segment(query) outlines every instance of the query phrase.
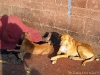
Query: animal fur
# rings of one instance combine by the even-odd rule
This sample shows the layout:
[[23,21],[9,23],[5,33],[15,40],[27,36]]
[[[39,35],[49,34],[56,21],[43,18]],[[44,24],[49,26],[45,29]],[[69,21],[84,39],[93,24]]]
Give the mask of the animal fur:
[[60,40],[61,42],[60,35],[60,34],[56,32],[46,32],[43,37],[43,41],[44,41],[52,45],[60,45]]
[[[61,45],[57,53],[57,56],[55,56],[51,58],[52,62],[52,64],[55,64],[58,58],[64,58],[62,57],[67,58],[68,58],[68,57],[73,60],[82,60],[82,62],[83,60],[82,65],[85,66],[87,62],[90,62],[94,60],[95,58],[95,54],[91,46],[85,43],[79,42],[73,39],[70,35],[66,34],[63,34],[61,37],[61,41],[60,45]],[[64,53],[62,56],[61,53]]]
[[[20,46],[20,50],[12,50],[12,51],[21,52],[25,51],[25,52],[31,53],[31,54],[41,54],[41,55],[44,55],[44,54],[49,54],[50,52],[52,52],[53,49],[53,46],[49,45],[48,43],[45,43],[40,45],[40,44],[37,44],[29,40],[29,36],[30,34],[26,32],[22,34],[22,37],[21,37],[23,40],[21,45],[19,45]],[[18,45],[17,46],[18,46]]]

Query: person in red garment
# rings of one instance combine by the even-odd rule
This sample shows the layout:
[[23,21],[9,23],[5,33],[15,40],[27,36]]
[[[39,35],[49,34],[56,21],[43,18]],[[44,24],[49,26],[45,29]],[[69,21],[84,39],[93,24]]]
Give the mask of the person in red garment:
[[14,49],[16,46],[16,44],[19,44],[21,40],[21,36],[23,32],[28,32],[32,35],[29,37],[31,41],[36,42],[42,41],[42,39],[41,35],[37,30],[27,26],[24,24],[22,22],[17,16],[1,16],[0,19],[0,49]]

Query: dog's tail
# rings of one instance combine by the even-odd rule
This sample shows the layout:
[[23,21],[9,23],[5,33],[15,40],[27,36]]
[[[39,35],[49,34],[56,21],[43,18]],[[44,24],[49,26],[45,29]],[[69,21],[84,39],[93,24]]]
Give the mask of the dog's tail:
[[87,62],[91,62],[91,61],[95,60],[95,56],[94,54],[91,58],[87,59],[84,61],[83,61],[82,65],[85,66]]

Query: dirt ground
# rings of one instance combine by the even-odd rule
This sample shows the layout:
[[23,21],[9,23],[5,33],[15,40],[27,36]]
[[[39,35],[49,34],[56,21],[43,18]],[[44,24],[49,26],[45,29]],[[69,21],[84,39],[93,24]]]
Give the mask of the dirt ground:
[[100,75],[100,61],[95,61],[87,63],[86,66],[82,66],[81,63],[81,61],[77,61],[71,60],[67,58],[64,58],[58,59],[56,64],[51,64],[50,58],[53,56],[55,56],[58,49],[59,48],[55,47],[55,51],[50,55],[34,55],[26,54],[25,57],[25,62],[22,62],[24,63],[20,65],[8,64],[0,64],[0,75]]

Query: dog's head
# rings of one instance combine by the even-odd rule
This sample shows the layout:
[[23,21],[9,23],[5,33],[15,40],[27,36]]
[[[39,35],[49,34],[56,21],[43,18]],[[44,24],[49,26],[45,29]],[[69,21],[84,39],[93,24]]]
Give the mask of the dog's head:
[[43,41],[48,43],[51,44],[50,37],[51,39],[51,33],[50,32],[46,32],[43,37]]
[[21,36],[22,39],[26,39],[27,38],[28,39],[30,35],[30,33],[26,32],[24,32]]
[[61,38],[61,42],[60,45],[63,46],[67,46],[71,45],[73,39],[70,35],[66,34],[62,34]]
[[55,32],[46,32],[44,36],[43,37],[43,41],[44,39],[47,43],[48,42],[53,45],[60,45],[61,37],[59,33]]

